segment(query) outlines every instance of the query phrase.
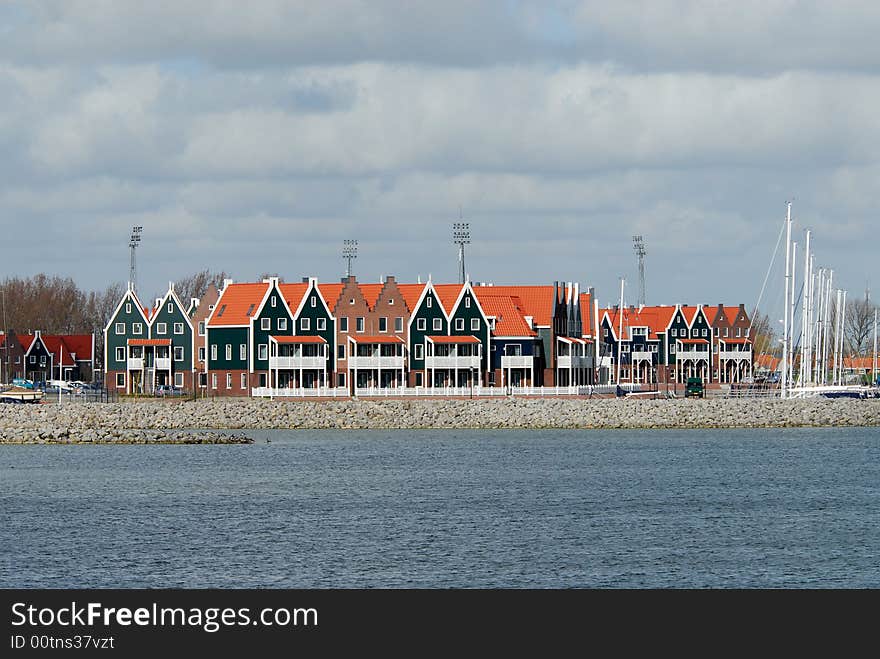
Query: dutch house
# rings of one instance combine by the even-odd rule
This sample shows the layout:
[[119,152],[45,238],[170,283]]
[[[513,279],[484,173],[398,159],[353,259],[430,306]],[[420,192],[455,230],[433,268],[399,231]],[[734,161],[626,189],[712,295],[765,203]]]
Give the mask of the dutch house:
[[718,304],[714,310],[708,306],[704,307],[712,318],[711,322],[713,335],[713,366],[714,378],[717,382],[725,384],[741,382],[746,378],[753,378],[751,322],[743,304],[737,307]]
[[105,387],[123,393],[144,393],[145,361],[144,357],[146,344],[150,344],[147,310],[145,310],[130,284],[104,328],[104,361]]

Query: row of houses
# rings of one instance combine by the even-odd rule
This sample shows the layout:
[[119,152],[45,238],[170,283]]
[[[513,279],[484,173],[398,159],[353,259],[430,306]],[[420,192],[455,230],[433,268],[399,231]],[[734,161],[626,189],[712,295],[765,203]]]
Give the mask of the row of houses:
[[274,395],[307,390],[330,390],[356,393],[360,390],[447,389],[546,387],[576,387],[597,384],[679,382],[690,376],[709,382],[737,382],[751,374],[750,320],[743,307],[675,306],[600,309],[593,290],[581,291],[577,283],[525,286],[498,286],[487,284],[402,283],[390,276],[377,283],[362,283],[350,276],[337,283],[323,283],[312,277],[290,284],[275,278],[243,283],[226,280],[219,291],[213,287],[200,299],[183,304],[171,283],[165,295],[146,307],[131,288],[125,293],[105,328],[104,365],[106,386],[124,393],[150,393],[161,385],[202,389],[210,395]]
[[65,335],[54,335],[42,334],[40,329],[28,334],[8,333],[0,332],[0,349],[3,355],[0,359],[0,381],[7,382],[17,378],[29,379],[35,382],[45,382],[51,380],[80,381],[91,382],[95,375],[95,334]]

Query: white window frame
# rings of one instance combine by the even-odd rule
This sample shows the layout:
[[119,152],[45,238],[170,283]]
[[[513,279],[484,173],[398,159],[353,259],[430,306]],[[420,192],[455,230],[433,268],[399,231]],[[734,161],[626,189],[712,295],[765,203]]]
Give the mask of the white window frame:
[[433,300],[430,296],[426,298],[426,307],[428,308],[432,308],[432,304]]
[[470,297],[466,297],[465,300],[465,308],[470,308],[471,306],[471,301]]
[[183,346],[173,346],[173,355],[174,361],[184,361],[184,357],[185,355]]
[[337,359],[340,360],[344,360],[346,357],[346,348],[345,344],[341,343],[340,343],[337,348]]
[[118,335],[124,335],[125,333],[125,323],[123,322],[119,322],[115,323],[115,334]]
[[175,335],[183,335],[184,333],[184,323],[180,322],[182,323],[174,323],[173,330]]
[[302,317],[300,322],[300,326],[301,330],[306,331],[310,331],[310,318],[306,317]]
[[326,330],[326,318],[319,318],[317,319],[316,320],[316,327],[317,331],[322,331]]
[[258,360],[268,360],[268,344],[258,344]]
[[288,319],[283,317],[279,317],[277,320],[277,329],[280,331],[286,331],[287,329],[287,323]]
[[126,373],[116,373],[116,388],[125,388],[126,384]]
[[217,354],[217,344],[213,344],[209,347],[211,347],[211,359],[212,361],[216,361],[218,359]]
[[141,335],[143,332],[143,327],[142,323],[132,323],[132,334],[135,335]]
[[364,333],[365,329],[365,317],[356,317],[356,333]]
[[130,314],[132,311],[131,303],[126,303],[125,308],[125,313]]
[[419,343],[414,346],[414,358],[420,360],[424,359],[424,344]]
[[277,303],[276,300],[276,296],[273,295],[271,298],[271,303],[270,301],[271,307],[275,308]]
[[432,327],[432,331],[442,331],[442,319],[440,318],[434,318],[433,321]]
[[199,321],[198,328],[198,335],[200,336],[204,336],[205,334],[205,321],[203,320]]
[[174,386],[178,388],[182,388],[184,383],[183,382],[183,372],[175,372],[174,375]]
[[347,333],[348,331],[348,317],[340,317],[340,332]]
[[205,360],[205,347],[201,345],[198,349],[198,361],[200,362],[204,362]]
[[395,333],[402,333],[403,331],[403,317],[395,317],[395,322],[394,329]]
[[246,343],[242,343],[239,347],[239,359],[243,361],[247,361],[247,345]]
[[226,374],[226,389],[231,391],[232,387],[232,374],[228,372]]
[[479,331],[480,329],[480,322],[479,318],[472,318],[471,321],[471,331]]
[[218,381],[217,374],[212,372],[211,377],[211,383],[212,387],[210,387],[214,390],[218,390]]
[[125,347],[117,347],[115,355],[116,357],[115,361],[120,362],[125,362],[126,360],[125,351]]
[[167,323],[162,322],[156,324],[156,333],[162,335],[168,334],[167,333]]
[[417,321],[417,330],[420,331],[427,331],[426,328],[426,319],[424,318],[418,318]]
[[455,330],[458,331],[464,331],[465,323],[465,322],[464,318],[456,318],[455,321]]
[[261,318],[261,330],[264,331],[271,331],[271,318]]
[[[380,333],[387,333],[388,329],[387,328],[388,323],[386,322],[388,321],[387,317],[379,317],[378,329]],[[383,325],[384,323],[384,327],[383,329]]]
[[245,390],[247,389],[247,374],[245,373],[241,373],[240,376],[240,389]]
[[313,308],[317,307],[316,306],[316,296],[312,295],[310,301],[310,306]]
[[232,354],[233,356],[232,349],[232,344],[225,344],[225,357],[227,362],[232,360]]
[[174,309],[173,307],[173,303],[169,301],[167,307],[167,312],[169,313],[173,313]]

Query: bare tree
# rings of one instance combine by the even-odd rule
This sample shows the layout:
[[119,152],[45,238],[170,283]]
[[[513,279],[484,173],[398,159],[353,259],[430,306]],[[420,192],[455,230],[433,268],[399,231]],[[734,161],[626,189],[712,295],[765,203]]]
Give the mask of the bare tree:
[[772,326],[768,315],[757,312],[752,320],[751,331],[750,333],[752,338],[755,357],[760,354],[776,354],[779,346],[775,339]]
[[847,305],[845,323],[844,336],[849,354],[862,357],[867,355],[872,346],[875,305],[871,301],[867,293],[864,298]]
[[218,289],[222,288],[224,279],[230,278],[226,271],[214,272],[206,269],[183,278],[175,282],[175,290],[178,296],[186,306],[191,298],[201,298],[205,293],[210,285],[214,284]]

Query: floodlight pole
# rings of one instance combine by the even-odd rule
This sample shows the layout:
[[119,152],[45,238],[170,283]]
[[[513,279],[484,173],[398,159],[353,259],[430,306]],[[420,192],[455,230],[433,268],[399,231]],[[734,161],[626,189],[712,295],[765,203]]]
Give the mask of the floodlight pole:
[[357,240],[346,239],[343,244],[342,255],[347,262],[346,273],[346,278],[350,277],[352,273],[352,260],[357,258],[358,244]]
[[453,224],[453,243],[459,246],[458,258],[459,264],[459,283],[464,284],[466,279],[465,258],[465,254],[464,245],[470,243],[470,236],[469,223],[459,222]]

